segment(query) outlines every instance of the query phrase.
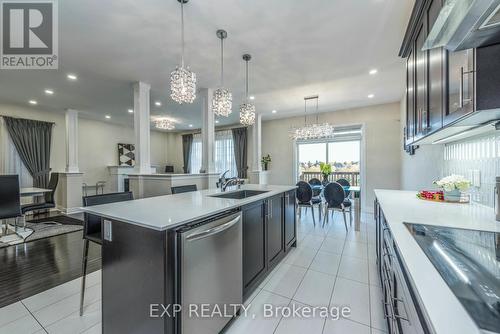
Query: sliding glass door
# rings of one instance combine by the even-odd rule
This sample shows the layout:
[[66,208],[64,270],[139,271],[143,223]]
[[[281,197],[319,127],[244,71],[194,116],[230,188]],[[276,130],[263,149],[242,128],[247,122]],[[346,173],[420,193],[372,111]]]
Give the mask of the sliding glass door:
[[354,139],[339,140],[331,139],[331,140],[308,142],[297,142],[297,180],[309,181],[312,178],[323,179],[320,168],[320,163],[326,163],[332,165],[332,174],[328,181],[334,181],[341,178],[347,179],[353,185],[359,185],[359,181],[361,157],[361,139],[353,138]]

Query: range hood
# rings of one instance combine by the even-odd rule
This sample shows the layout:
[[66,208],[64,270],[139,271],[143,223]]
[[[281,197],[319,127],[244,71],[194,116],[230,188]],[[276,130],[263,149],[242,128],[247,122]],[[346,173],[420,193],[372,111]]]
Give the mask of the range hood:
[[446,0],[446,1],[424,44],[423,50],[441,47],[454,51],[462,50],[500,43],[500,0]]

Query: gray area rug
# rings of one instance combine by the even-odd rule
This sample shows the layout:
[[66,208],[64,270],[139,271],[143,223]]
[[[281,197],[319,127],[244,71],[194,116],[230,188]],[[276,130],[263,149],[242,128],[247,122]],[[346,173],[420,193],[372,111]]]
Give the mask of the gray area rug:
[[[72,232],[78,231],[83,229],[83,227],[78,225],[60,224],[62,223],[52,222],[34,223],[26,222],[26,228],[34,231],[23,241],[23,239],[14,235],[4,238],[3,237],[4,241],[0,241],[0,248],[8,247],[8,246],[20,244],[36,240],[54,236]],[[19,226],[19,231],[23,231],[23,228]]]

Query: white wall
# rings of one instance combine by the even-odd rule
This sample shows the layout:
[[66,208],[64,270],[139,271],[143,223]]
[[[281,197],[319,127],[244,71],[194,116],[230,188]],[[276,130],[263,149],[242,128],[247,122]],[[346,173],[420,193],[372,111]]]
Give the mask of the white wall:
[[[320,114],[320,122],[329,122],[334,125],[363,124],[364,128],[366,179],[365,191],[362,198],[364,210],[373,211],[374,189],[378,188],[393,189],[399,189],[401,176],[400,129],[400,103],[395,103],[336,111]],[[303,124],[303,117],[294,117],[263,122],[262,135],[262,155],[270,154],[272,158],[269,180],[269,184],[295,184],[296,180],[294,176],[294,155],[295,145],[289,137],[289,131],[291,127]]]
[[[110,123],[79,118],[79,163],[80,171],[84,173],[82,181],[92,185],[99,181],[108,179],[107,165],[118,165],[117,143],[135,143],[133,128],[117,125]],[[66,166],[65,139],[65,119],[63,113],[44,111],[33,108],[0,104],[0,115],[54,122],[50,165],[53,171],[64,171]],[[151,131],[151,164],[160,165],[163,169],[167,161],[167,133]]]
[[[416,150],[414,155],[411,156],[401,149],[401,190],[411,190],[434,189],[432,182],[439,179],[442,175],[442,167],[444,163],[444,144],[439,145],[422,145]],[[401,123],[400,147],[403,147],[404,126],[406,122],[406,100],[403,98],[400,105]]]

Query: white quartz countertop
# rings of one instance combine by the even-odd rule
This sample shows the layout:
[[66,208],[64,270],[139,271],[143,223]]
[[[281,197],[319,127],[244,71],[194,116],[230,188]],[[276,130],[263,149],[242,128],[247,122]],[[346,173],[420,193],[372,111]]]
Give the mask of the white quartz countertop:
[[488,231],[500,232],[500,223],[495,221],[494,209],[481,205],[472,203],[468,204],[440,203],[421,200],[416,197],[416,191],[375,190],[376,195],[410,277],[424,311],[435,332],[439,334],[467,334],[482,333],[417,243],[404,224],[404,222]]
[[243,185],[240,190],[255,190],[268,191],[265,193],[249,197],[244,199],[232,199],[211,197],[210,195],[221,193],[220,189],[211,189],[178,194],[153,197],[135,200],[81,208],[83,211],[97,215],[106,218],[117,220],[161,231],[176,226],[195,220],[211,216],[218,213],[235,208],[260,200],[291,190],[295,189],[297,186],[255,185]]

